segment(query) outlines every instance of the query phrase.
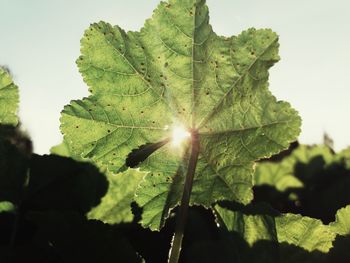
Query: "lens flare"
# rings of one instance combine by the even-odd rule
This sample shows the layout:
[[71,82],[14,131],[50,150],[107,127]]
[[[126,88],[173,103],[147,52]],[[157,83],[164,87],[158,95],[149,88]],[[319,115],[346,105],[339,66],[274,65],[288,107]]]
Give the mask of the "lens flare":
[[178,127],[174,127],[172,133],[172,137],[171,142],[172,146],[177,147],[179,147],[182,143],[184,141],[190,137],[191,136],[190,132],[185,129],[185,128],[181,126],[176,126]]

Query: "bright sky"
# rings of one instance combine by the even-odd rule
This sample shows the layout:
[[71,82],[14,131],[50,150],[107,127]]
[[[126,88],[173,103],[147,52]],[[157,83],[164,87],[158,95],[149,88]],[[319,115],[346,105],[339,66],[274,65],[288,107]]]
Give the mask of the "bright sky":
[[[206,0],[210,9],[211,23],[217,33],[228,36],[239,33],[248,27],[271,28],[280,35],[280,52],[282,59],[271,71],[270,80],[270,90],[280,99],[289,101],[299,112],[303,120],[302,133],[299,140],[304,143],[321,143],[325,131],[335,140],[335,148],[339,150],[350,145],[350,17],[350,0],[320,0]],[[64,105],[73,99],[78,99],[89,94],[74,62],[80,53],[80,39],[90,23],[102,20],[119,25],[126,30],[138,30],[156,7],[158,0],[49,0],[0,0],[0,65],[7,65],[13,73],[15,81],[20,88],[21,101],[20,106],[20,116],[24,127],[31,134],[36,153],[48,153],[49,148],[62,140],[59,130],[59,117]]]

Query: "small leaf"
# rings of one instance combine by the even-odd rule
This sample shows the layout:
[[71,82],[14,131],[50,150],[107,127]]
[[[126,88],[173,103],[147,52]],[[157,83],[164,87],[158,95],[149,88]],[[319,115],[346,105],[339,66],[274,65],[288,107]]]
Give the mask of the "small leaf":
[[11,125],[16,126],[18,123],[18,118],[17,113],[18,109],[19,97],[18,87],[14,84],[11,76],[5,69],[0,67],[0,124],[5,125]]
[[334,223],[333,221],[330,225],[330,226],[335,233],[345,236],[346,235],[350,235],[350,205],[338,210],[336,214],[336,218]]
[[16,207],[13,203],[6,201],[1,201],[0,204],[0,213],[12,213],[16,211]]

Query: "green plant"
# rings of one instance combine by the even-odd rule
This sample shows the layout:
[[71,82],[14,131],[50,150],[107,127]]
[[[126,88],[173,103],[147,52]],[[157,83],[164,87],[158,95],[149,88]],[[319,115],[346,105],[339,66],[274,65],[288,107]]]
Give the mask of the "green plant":
[[[209,24],[208,9],[203,1],[171,1],[159,5],[152,17],[139,32],[127,32],[103,22],[91,25],[82,39],[82,54],[77,61],[80,71],[90,88],[91,96],[81,101],[74,101],[62,111],[61,129],[72,152],[80,158],[88,158],[100,166],[106,166],[109,171],[116,172],[122,169],[129,154],[142,145],[163,142],[157,150],[138,166],[143,170],[149,172],[136,190],[135,201],[143,208],[142,224],[154,230],[160,230],[171,210],[181,201],[178,226],[174,240],[175,253],[174,258],[178,257],[189,203],[209,207],[218,200],[229,200],[248,204],[252,198],[252,177],[254,161],[269,156],[284,149],[299,134],[300,118],[287,102],[276,101],[267,88],[268,70],[278,59],[278,36],[270,30],[249,29],[237,37],[226,38],[217,36]],[[171,140],[173,130],[177,131],[179,126],[191,135],[178,149],[174,149]],[[93,132],[85,133],[92,128]]]
[[[300,131],[301,119],[288,103],[276,100],[268,89],[268,69],[279,60],[277,35],[268,29],[249,29],[236,36],[227,38],[216,35],[209,24],[208,8],[203,0],[172,0],[161,3],[139,32],[128,32],[104,22],[93,24],[87,29],[81,42],[81,56],[76,61],[91,94],[87,99],[73,101],[62,110],[61,130],[64,135],[63,144],[52,148],[53,155],[41,156],[21,151],[13,139],[18,134],[16,110],[18,99],[6,100],[8,104],[0,107],[0,123],[7,132],[1,133],[0,162],[0,184],[0,222],[8,229],[2,240],[5,254],[14,261],[23,260],[19,254],[24,251],[31,251],[26,256],[37,262],[78,261],[165,262],[171,243],[169,262],[328,262],[341,255],[350,234],[347,219],[350,210],[348,206],[337,212],[337,220],[327,225],[316,219],[288,213],[284,214],[253,198],[253,179],[255,162],[285,150],[297,137]],[[264,164],[260,164],[255,177],[258,184],[268,183],[282,192],[291,187],[302,188],[304,183],[291,174],[272,176],[267,172],[260,172]],[[0,94],[17,94],[16,88],[8,74],[0,71]],[[306,170],[303,175],[310,176],[310,171]],[[334,206],[333,216],[339,207]],[[38,250],[45,251],[39,257]],[[169,241],[174,232],[173,242]]]

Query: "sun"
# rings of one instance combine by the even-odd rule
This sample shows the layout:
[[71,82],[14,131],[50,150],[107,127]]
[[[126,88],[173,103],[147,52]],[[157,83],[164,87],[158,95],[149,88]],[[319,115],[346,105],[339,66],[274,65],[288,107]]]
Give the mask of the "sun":
[[191,137],[191,133],[182,126],[175,126],[172,131],[171,143],[173,147],[178,147],[187,139]]

